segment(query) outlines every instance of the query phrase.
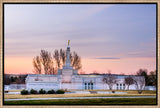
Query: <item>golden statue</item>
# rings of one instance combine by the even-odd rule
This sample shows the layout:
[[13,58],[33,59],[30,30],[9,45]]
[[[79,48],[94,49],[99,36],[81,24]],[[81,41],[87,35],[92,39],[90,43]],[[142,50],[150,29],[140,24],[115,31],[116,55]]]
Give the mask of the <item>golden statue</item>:
[[70,39],[69,41],[68,39],[68,47],[69,45]]

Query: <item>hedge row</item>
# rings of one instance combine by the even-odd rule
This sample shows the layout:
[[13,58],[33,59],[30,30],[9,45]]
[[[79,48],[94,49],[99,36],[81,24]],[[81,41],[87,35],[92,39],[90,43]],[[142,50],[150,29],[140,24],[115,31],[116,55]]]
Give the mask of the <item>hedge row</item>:
[[37,91],[33,89],[31,89],[30,92],[27,90],[22,90],[21,93],[22,95],[26,95],[30,93],[31,94],[64,94],[66,92],[64,90],[60,90],[54,91],[53,89],[46,92],[45,90],[41,89],[38,91]]

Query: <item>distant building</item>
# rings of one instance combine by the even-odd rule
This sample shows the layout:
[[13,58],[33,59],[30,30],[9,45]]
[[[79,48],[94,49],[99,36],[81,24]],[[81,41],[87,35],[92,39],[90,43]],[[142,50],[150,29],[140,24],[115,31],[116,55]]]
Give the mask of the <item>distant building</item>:
[[[26,89],[31,90],[29,89],[34,89],[39,90],[42,88],[46,90],[48,90],[55,89],[53,90],[61,89],[109,89],[108,84],[107,84],[103,82],[103,78],[106,76],[101,74],[99,75],[80,75],[78,74],[78,70],[72,68],[74,67],[71,66],[70,55],[70,48],[68,44],[67,49],[67,57],[66,62],[62,69],[58,69],[58,73],[57,75],[53,75],[35,74],[29,74],[26,79]],[[127,75],[111,75],[114,76],[118,81],[114,84],[112,89],[119,90],[124,90],[128,89],[127,86],[124,81],[125,78],[129,76]],[[131,90],[136,90],[136,86],[137,85],[133,84],[129,86],[130,91]],[[142,76],[133,76],[136,78],[140,77],[140,78],[144,79],[144,77]]]

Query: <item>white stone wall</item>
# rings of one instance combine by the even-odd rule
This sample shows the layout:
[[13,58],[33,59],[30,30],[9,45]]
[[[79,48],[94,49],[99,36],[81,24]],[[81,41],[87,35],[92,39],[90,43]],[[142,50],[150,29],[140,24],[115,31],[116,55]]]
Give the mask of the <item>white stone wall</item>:
[[83,87],[82,83],[61,83],[62,87],[61,85],[62,88],[60,89],[83,89]]
[[58,75],[60,76],[56,75],[28,75],[26,79],[26,89],[30,91],[32,89],[34,89],[38,91],[41,89],[43,89],[47,91],[52,89],[56,90],[60,89],[60,85],[61,87],[60,83],[60,79],[58,79],[62,76]]
[[17,90],[26,89],[26,84],[11,84],[9,85],[4,85],[4,89],[9,90]]
[[[32,76],[28,76],[26,80],[26,87],[28,90],[33,89],[34,89],[38,90],[42,88],[46,90],[55,89],[53,90],[64,89],[87,89],[92,87],[94,89],[109,89],[108,84],[104,83],[103,80],[103,75],[74,75],[70,76],[70,84],[69,82],[63,82],[66,77],[63,77],[63,75],[58,75],[56,76],[52,75],[50,76],[46,75],[42,75],[38,77],[39,79],[39,81],[35,81],[36,75],[30,75]],[[128,90],[128,84],[127,86],[124,82],[124,78],[126,77],[118,76],[118,82],[115,84],[114,84],[112,89],[117,90]],[[129,90],[136,90],[136,88],[135,84],[129,86]],[[90,84],[92,83],[93,85]],[[68,79],[66,80],[68,81]],[[86,84],[88,85],[85,85]]]
[[47,91],[52,89],[56,90],[60,89],[60,84],[56,82],[30,82],[26,84],[26,86],[27,90],[31,91],[29,90],[34,89],[38,91],[41,89],[43,89]]

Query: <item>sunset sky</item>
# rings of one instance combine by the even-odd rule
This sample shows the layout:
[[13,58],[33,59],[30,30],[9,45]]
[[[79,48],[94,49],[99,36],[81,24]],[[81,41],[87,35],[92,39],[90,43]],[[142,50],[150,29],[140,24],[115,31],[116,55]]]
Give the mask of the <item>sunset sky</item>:
[[70,40],[70,44],[71,50],[77,52],[81,56],[82,60],[82,69],[78,71],[83,71],[86,73],[91,73],[94,71],[101,73],[107,73],[110,69],[111,73],[118,74],[124,73],[125,74],[135,74],[140,68],[145,69],[149,71],[154,71],[156,68],[156,5],[154,4],[5,4],[4,9],[4,27],[5,31],[4,35],[5,39],[5,44],[4,48],[5,52],[5,73],[19,74],[28,73],[32,73],[33,71],[32,61],[34,56],[39,55],[41,49],[44,49],[53,53],[55,49],[66,49],[67,45],[67,41]]

